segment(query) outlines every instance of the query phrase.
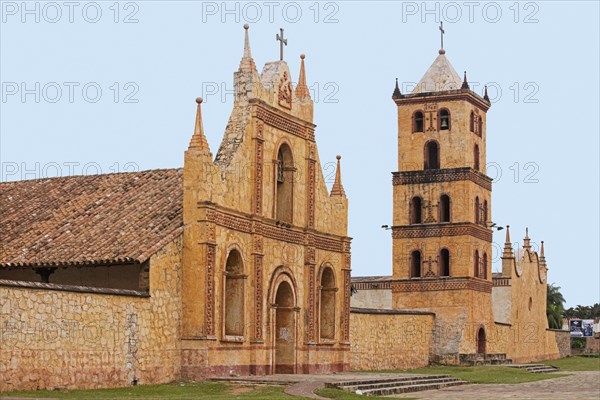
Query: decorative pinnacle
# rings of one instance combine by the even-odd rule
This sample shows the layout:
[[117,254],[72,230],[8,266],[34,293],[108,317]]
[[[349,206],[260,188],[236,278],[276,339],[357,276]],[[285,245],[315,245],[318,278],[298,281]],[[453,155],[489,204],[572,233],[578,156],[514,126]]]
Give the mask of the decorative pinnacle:
[[300,57],[301,60],[300,71],[298,82],[295,93],[297,97],[309,97],[310,99],[310,93],[306,83],[305,70],[305,63],[304,65],[305,54],[301,54]]
[[508,258],[513,257],[512,243],[511,242],[509,229],[510,227],[508,224],[506,227],[506,233],[505,244],[503,252],[502,258]]
[[249,31],[249,26],[247,23],[243,26],[245,30],[244,51],[243,56],[240,62],[239,70],[243,72],[251,72],[257,68],[252,57],[250,47],[249,40],[249,36],[248,29]]
[[210,149],[208,143],[204,134],[202,117],[201,108],[201,104],[204,100],[200,97],[196,98],[197,108],[197,113],[196,117],[194,133],[190,141],[188,149],[207,150],[210,154]]
[[395,88],[393,92],[392,99],[397,99],[401,97],[401,93],[399,89],[398,81],[398,77],[397,79],[396,77]]
[[469,86],[467,80],[467,74],[465,70],[464,72],[464,77],[463,82],[461,88],[462,89],[469,89]]
[[331,190],[330,196],[335,196],[346,197],[346,196],[341,180],[341,168],[340,163],[341,157],[342,156],[338,155],[336,156],[337,162],[337,166],[335,180]]
[[524,243],[523,247],[529,249],[531,247],[530,243],[530,239],[528,235],[528,227],[526,227],[526,234],[524,239]]
[[487,88],[487,84],[484,89],[484,97],[483,95],[484,100],[485,100],[489,103],[490,103],[490,99],[489,98]]
[[541,259],[545,259],[544,250],[544,241],[541,241],[541,245],[540,256]]

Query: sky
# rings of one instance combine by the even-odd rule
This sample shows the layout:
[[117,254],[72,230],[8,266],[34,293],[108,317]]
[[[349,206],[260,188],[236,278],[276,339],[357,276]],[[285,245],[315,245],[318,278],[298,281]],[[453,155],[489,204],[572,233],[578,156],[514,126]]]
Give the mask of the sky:
[[[283,27],[288,43],[283,53],[294,79],[299,75],[299,54],[306,54],[307,81],[315,104],[316,141],[329,188],[333,182],[332,166],[337,154],[342,155],[342,179],[350,203],[349,234],[352,238],[352,275],[391,275],[392,245],[390,231],[381,230],[381,225],[392,225],[392,172],[397,169],[396,109],[391,97],[396,77],[404,94],[422,77],[437,55],[440,44],[439,23],[443,21],[445,54],[460,75],[466,69],[471,88],[480,94],[484,85],[488,85],[492,106],[487,115],[487,172],[493,179],[492,220],[500,226],[510,225],[512,242],[521,244],[527,226],[534,248],[544,239],[549,281],[561,287],[568,306],[600,303],[599,245],[599,2],[564,1],[494,2],[280,1],[235,2],[150,1],[42,2],[2,1],[0,32],[0,181],[180,167],[195,124],[195,97],[204,97],[203,112],[205,132],[214,155],[218,149],[233,103],[233,76],[243,52],[243,23],[249,23],[252,54],[260,72],[265,63],[279,58],[279,45],[274,36]],[[493,271],[501,270],[500,257],[505,231],[494,233]]]

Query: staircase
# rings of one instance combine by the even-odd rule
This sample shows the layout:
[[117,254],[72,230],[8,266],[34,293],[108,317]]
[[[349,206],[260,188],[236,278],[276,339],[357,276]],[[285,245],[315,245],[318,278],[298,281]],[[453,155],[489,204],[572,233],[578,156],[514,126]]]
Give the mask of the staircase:
[[467,366],[495,365],[505,365],[509,366],[512,365],[512,360],[506,358],[506,354],[501,353],[493,354],[487,354],[474,353],[470,354],[459,354],[460,365]]
[[506,365],[509,367],[518,368],[523,368],[527,369],[528,372],[533,373],[546,373],[555,372],[559,370],[559,368],[551,365],[541,364],[514,364],[510,365]]
[[457,379],[447,375],[419,375],[417,376],[412,376],[389,378],[362,380],[343,381],[327,383],[326,387],[336,388],[362,395],[373,396],[388,396],[398,394],[428,390],[440,389],[447,387],[465,384],[468,382]]

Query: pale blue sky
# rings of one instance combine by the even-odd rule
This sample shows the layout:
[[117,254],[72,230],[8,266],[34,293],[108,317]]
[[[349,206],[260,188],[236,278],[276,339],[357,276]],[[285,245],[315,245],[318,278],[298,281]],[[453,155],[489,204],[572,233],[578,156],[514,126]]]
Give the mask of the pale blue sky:
[[[204,129],[214,155],[218,148],[232,105],[232,77],[242,54],[244,23],[249,21],[252,52],[260,72],[265,62],[276,60],[280,52],[274,36],[282,26],[289,41],[284,53],[294,77],[298,77],[299,53],[306,53],[307,81],[313,89],[317,141],[324,170],[329,173],[336,154],[342,154],[343,181],[350,203],[350,234],[353,238],[353,275],[391,274],[391,237],[379,226],[391,223],[392,201],[391,171],[397,170],[396,111],[391,96],[395,77],[404,83],[417,82],[438,54],[439,45],[438,20],[444,20],[446,55],[460,75],[464,69],[477,92],[488,83],[493,104],[488,114],[487,173],[496,179],[493,189],[492,219],[500,225],[510,224],[513,242],[522,240],[527,225],[533,243],[545,240],[550,282],[560,285],[569,305],[599,303],[599,45],[598,2],[429,2],[320,2],[276,2],[228,3],[187,1],[77,2],[71,7],[62,3],[26,2],[31,14],[23,11],[22,2],[2,1],[0,76],[2,91],[0,125],[1,180],[124,170],[180,167],[193,129],[196,97],[203,96]],[[504,231],[493,235],[498,247],[504,243]],[[494,260],[493,269],[500,270],[499,260]],[[94,103],[98,87],[103,93]],[[22,98],[22,88],[32,91]]]

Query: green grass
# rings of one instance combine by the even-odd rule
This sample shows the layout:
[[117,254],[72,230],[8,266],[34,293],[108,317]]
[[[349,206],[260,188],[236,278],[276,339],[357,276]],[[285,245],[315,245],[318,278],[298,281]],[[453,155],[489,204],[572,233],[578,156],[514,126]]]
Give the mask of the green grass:
[[433,366],[429,367],[404,371],[386,371],[390,372],[424,374],[446,374],[451,376],[471,383],[492,384],[514,384],[537,381],[559,377],[567,376],[569,374],[537,374],[531,373],[524,369],[498,366],[476,366],[472,367],[452,366]]
[[556,360],[541,361],[541,363],[545,364],[552,365],[559,367],[563,371],[600,371],[600,358],[588,357],[576,357],[568,357]]
[[2,396],[68,399],[79,399],[110,400],[114,399],[135,400],[143,399],[154,400],[188,400],[201,398],[221,400],[240,399],[301,399],[286,395],[283,387],[273,386],[265,386],[249,387],[216,382],[204,382],[202,383],[178,383],[163,385],[144,385],[133,387],[111,389],[60,391],[36,391],[3,393]]
[[[322,388],[324,389],[319,389],[315,391],[316,394],[327,398],[343,400],[355,400],[360,399],[365,400],[365,398],[372,399],[383,399],[384,397],[375,396],[371,396],[367,397],[363,395],[359,395],[341,390],[332,388]],[[403,398],[403,400],[413,400],[416,398]]]

